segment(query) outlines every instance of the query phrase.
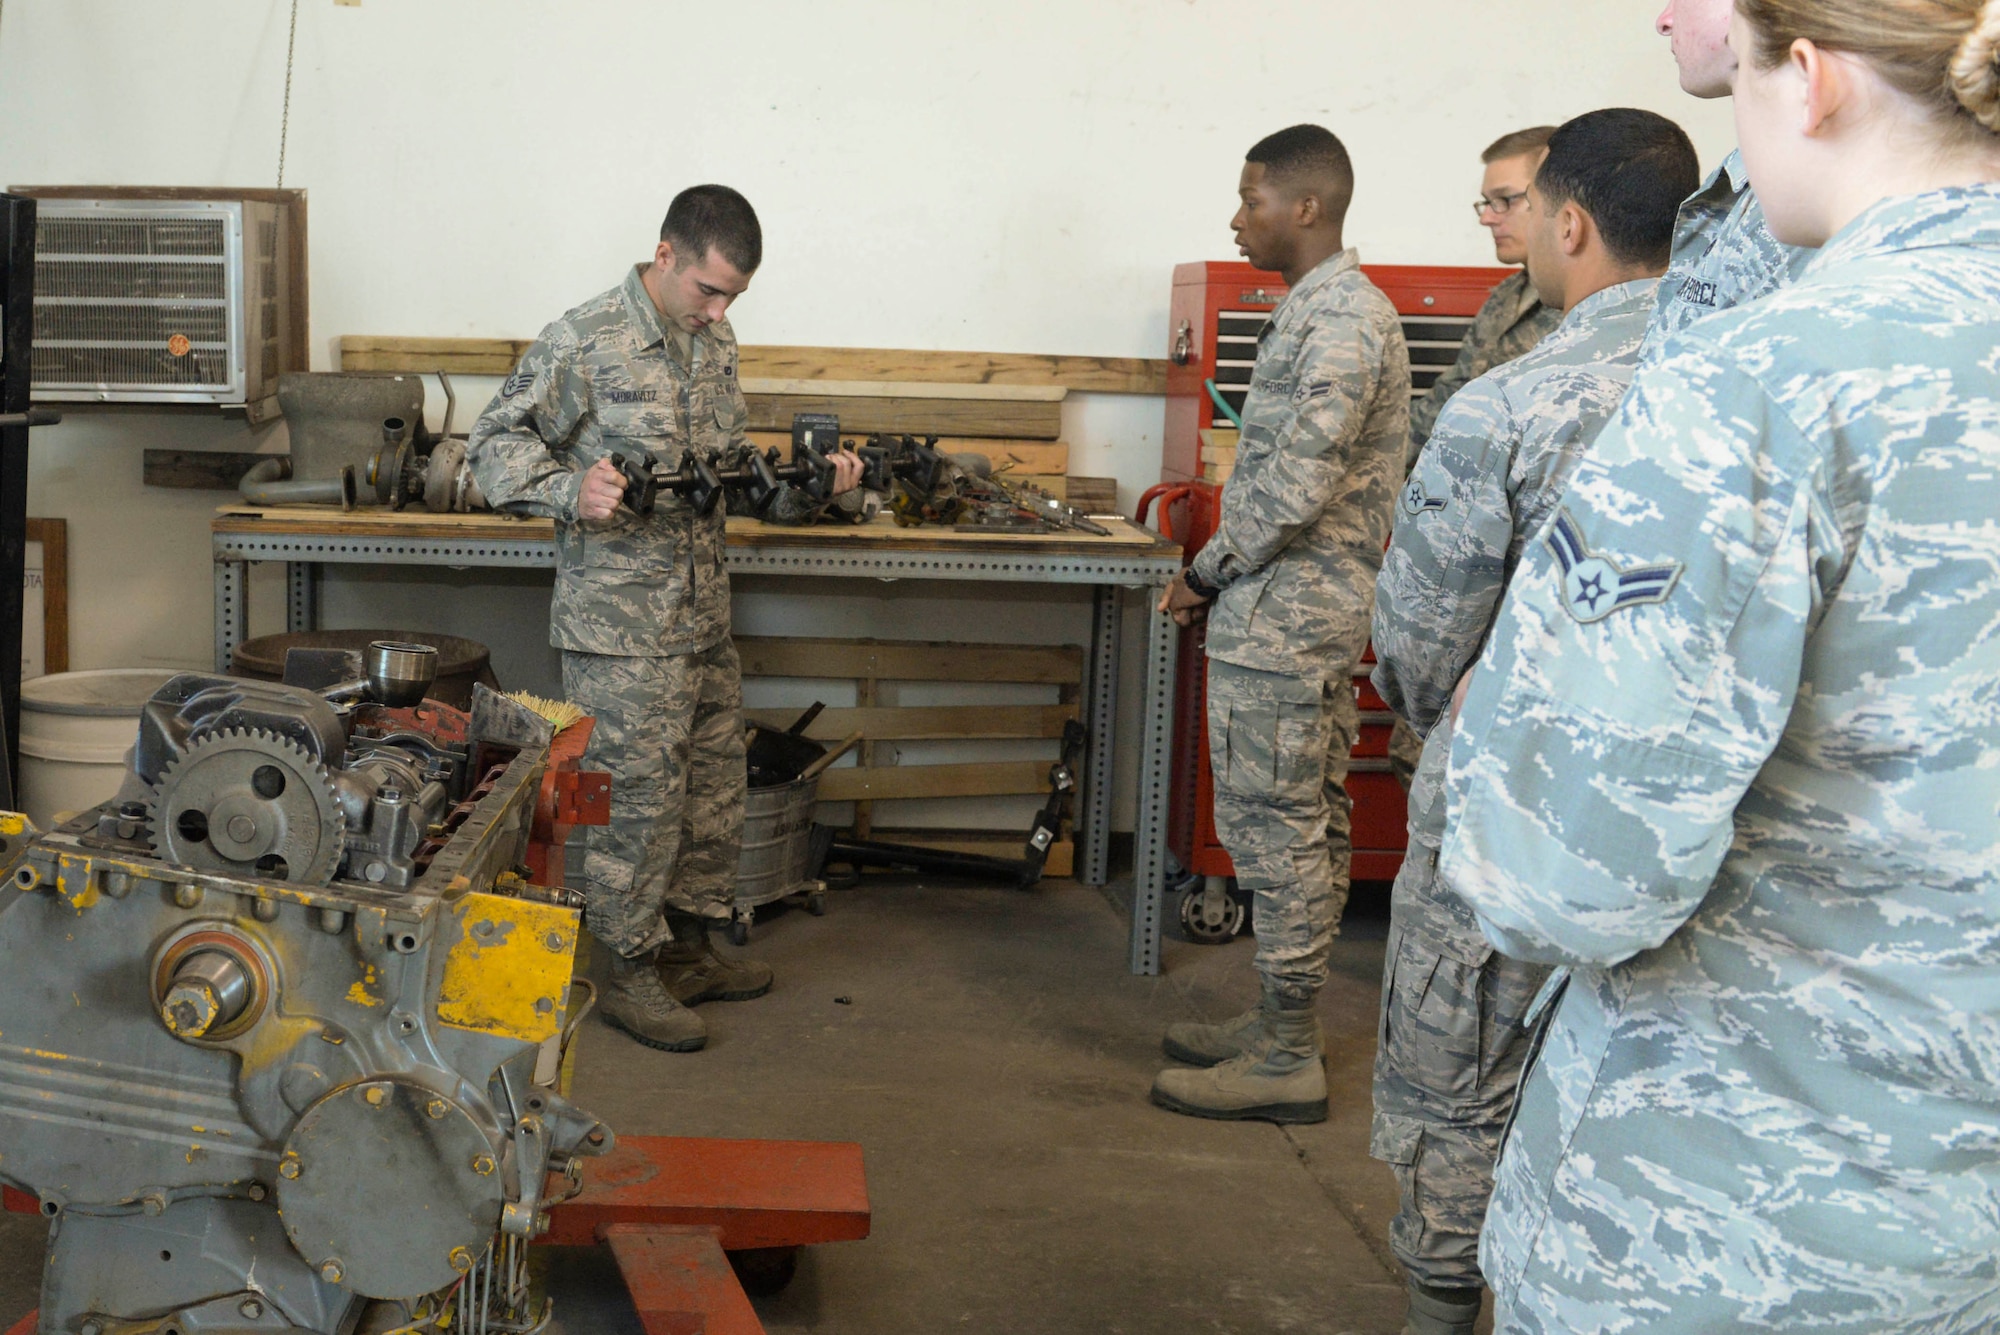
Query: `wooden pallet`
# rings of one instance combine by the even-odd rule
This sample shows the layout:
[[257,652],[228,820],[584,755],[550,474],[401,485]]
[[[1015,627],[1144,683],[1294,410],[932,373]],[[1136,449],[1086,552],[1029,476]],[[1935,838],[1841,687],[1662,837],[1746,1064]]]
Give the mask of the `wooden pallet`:
[[1219,485],[1227,481],[1235,465],[1239,434],[1234,428],[1210,428],[1199,431],[1202,479]]
[[[814,740],[834,741],[858,731],[867,739],[858,765],[832,767],[821,777],[818,796],[822,802],[856,802],[855,834],[872,838],[874,801],[1046,795],[1050,759],[903,765],[892,763],[892,742],[904,740],[1058,739],[1068,721],[1079,717],[1085,654],[1081,647],[1058,645],[984,645],[824,639],[743,637],[736,640],[744,678],[845,679],[856,682],[856,707],[825,709],[806,730]],[[881,685],[891,682],[1024,683],[1056,686],[1058,698],[1052,705],[882,705]],[[1018,857],[1026,829],[975,836],[980,851]],[[800,711],[795,708],[745,710],[746,718],[770,726],[787,727]],[[1073,843],[1065,838],[1050,858],[1049,875],[1061,875],[1073,857]],[[949,848],[968,842],[963,832],[931,832],[925,842]]]

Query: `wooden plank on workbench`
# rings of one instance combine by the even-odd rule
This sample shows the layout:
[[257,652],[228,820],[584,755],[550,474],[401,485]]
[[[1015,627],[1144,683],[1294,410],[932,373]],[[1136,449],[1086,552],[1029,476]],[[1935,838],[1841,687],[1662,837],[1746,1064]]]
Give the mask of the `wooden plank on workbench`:
[[839,416],[843,432],[867,433],[877,432],[1055,440],[1062,434],[1061,403],[1057,401],[961,399],[957,398],[845,396],[811,393],[764,394],[746,393],[750,431],[790,431],[793,417],[801,413],[825,413]]
[[1045,794],[1048,790],[1049,760],[1024,760],[977,763],[892,766],[883,768],[835,766],[821,774],[817,796],[820,802],[862,801]]
[[1074,684],[1080,679],[1085,654],[1081,647],[889,642],[833,639],[740,637],[736,641],[743,677],[787,677],[836,680],[847,679]]
[[821,381],[779,378],[766,378],[744,375],[738,380],[745,395],[818,395],[859,398],[893,398],[1058,403],[1066,398],[1068,391],[1061,386],[995,386],[896,381]]
[[257,463],[272,456],[250,452],[146,449],[142,452],[142,480],[144,485],[167,488],[236,490],[244,474]]
[[340,338],[338,368],[343,371],[384,371],[422,373],[443,370],[455,374],[507,376],[533,341],[528,339],[458,338],[433,338],[351,335]]
[[1116,478],[1069,476],[1063,498],[1074,508],[1085,514],[1119,514]]
[[[739,349],[739,375],[816,380],[910,381],[974,385],[1059,385],[1080,392],[1164,395],[1167,369],[1165,360],[1007,353],[747,345]],[[468,374],[507,375],[532,341],[527,339],[445,338],[349,335],[340,339],[340,369],[425,373],[439,369]]]
[[[833,743],[857,731],[870,741],[992,739],[1049,739],[1062,737],[1066,722],[1079,716],[1076,704],[1043,705],[1003,706],[995,705],[827,708],[808,726],[805,736],[817,741]],[[744,709],[744,719],[780,730],[789,727],[802,711],[793,707]]]
[[902,380],[991,385],[1061,385],[1078,392],[1164,395],[1168,363],[1163,359],[1123,358],[945,351],[775,346],[746,346],[741,349],[740,374],[835,380]]

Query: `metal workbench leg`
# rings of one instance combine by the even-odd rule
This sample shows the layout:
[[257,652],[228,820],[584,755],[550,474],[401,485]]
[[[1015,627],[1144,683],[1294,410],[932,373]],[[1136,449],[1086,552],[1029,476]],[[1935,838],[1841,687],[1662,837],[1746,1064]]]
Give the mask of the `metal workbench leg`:
[[311,631],[317,628],[318,563],[307,561],[291,561],[286,563],[288,592],[287,611],[287,632]]
[[1113,786],[1114,735],[1117,717],[1118,664],[1120,643],[1120,589],[1114,585],[1099,585],[1094,588],[1091,651],[1089,665],[1086,721],[1089,731],[1081,797],[1079,830],[1082,840],[1079,877],[1087,884],[1100,887],[1108,882]]
[[1168,810],[1170,798],[1175,683],[1179,629],[1170,616],[1149,610],[1148,651],[1142,698],[1140,766],[1134,847],[1134,875],[1129,965],[1134,974],[1154,975],[1160,972]]
[[218,673],[227,673],[230,669],[232,648],[247,637],[247,561],[219,559],[214,562],[214,612],[215,668]]

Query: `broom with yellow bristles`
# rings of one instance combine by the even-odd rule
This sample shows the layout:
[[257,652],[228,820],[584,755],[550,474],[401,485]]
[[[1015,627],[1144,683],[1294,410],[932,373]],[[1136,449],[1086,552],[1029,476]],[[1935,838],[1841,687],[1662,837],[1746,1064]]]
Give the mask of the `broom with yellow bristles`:
[[585,717],[585,711],[570,702],[547,699],[524,691],[507,692],[507,697],[542,716],[550,722],[557,734]]

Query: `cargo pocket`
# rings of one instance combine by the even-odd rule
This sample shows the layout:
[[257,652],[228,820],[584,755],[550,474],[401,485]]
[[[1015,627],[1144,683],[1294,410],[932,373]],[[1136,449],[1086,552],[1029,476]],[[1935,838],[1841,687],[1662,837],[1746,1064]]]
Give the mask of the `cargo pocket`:
[[[1231,793],[1259,800],[1292,803],[1319,800],[1330,724],[1320,700],[1321,687],[1315,682],[1275,677],[1280,697],[1247,699],[1229,704],[1223,748],[1224,771],[1216,780]],[[1259,694],[1273,692],[1272,684],[1259,685]]]
[[1282,702],[1277,707],[1274,764],[1274,796],[1286,802],[1312,802],[1322,796],[1331,731],[1329,713],[1316,701],[1311,703]]
[[1383,1042],[1388,1062],[1405,1082],[1446,1102],[1470,1099],[1478,1090],[1481,1072],[1482,995],[1478,968],[1431,948],[1419,935],[1405,932],[1402,937],[1393,969],[1393,991],[1386,1005]]
[[1372,1119],[1369,1155],[1375,1159],[1399,1167],[1408,1167],[1416,1163],[1426,1124],[1415,1118],[1379,1113]]

